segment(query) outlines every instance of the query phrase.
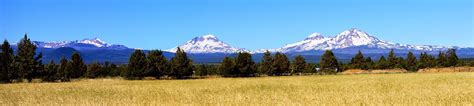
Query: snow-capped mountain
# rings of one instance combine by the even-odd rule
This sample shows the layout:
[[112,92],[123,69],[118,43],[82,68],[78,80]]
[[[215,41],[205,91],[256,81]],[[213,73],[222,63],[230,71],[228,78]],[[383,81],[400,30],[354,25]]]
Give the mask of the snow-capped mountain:
[[[410,45],[394,43],[382,40],[379,39],[367,33],[355,28],[353,28],[342,32],[334,37],[325,37],[318,33],[314,33],[309,36],[302,41],[287,45],[281,48],[275,49],[268,49],[269,51],[274,52],[282,52],[286,53],[291,52],[301,52],[315,50],[328,50],[341,49],[353,47],[366,47],[372,49],[392,49],[409,50],[430,51],[434,51],[445,50],[449,48],[459,48],[457,47],[442,46],[424,45]],[[258,50],[257,53],[260,53],[266,50]]]
[[200,53],[230,53],[247,52],[251,52],[247,50],[242,48],[233,47],[221,41],[216,37],[213,35],[208,34],[210,35],[199,36],[201,37],[196,37],[177,47],[171,49],[166,51],[172,52],[176,52],[178,47],[179,47],[187,53],[195,53],[193,54]]
[[57,41],[50,42],[34,41],[35,45],[40,48],[54,48],[69,47],[80,50],[83,49],[128,49],[128,47],[121,45],[110,44],[101,40],[98,38],[95,38],[91,39],[87,39],[71,41],[63,41],[55,42]]

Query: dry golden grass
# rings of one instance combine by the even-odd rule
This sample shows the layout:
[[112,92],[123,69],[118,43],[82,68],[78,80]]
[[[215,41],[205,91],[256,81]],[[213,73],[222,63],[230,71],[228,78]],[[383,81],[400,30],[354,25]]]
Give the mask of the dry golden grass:
[[0,104],[43,104],[47,105],[64,104],[83,104],[87,105],[98,104],[199,104],[269,104],[420,104],[424,105],[437,104],[474,104],[474,73],[464,72],[458,73],[416,73],[394,74],[369,74],[351,75],[299,76],[277,77],[241,78],[218,78],[187,80],[151,80],[131,81],[119,79],[104,79],[86,80],[64,83],[27,83],[5,84],[0,84]]
[[405,73],[408,71],[404,69],[384,69],[368,70],[354,69],[350,69],[348,70],[347,70],[341,73],[342,74],[347,74],[345,75],[354,74],[378,74],[393,73]]
[[448,67],[444,68],[432,68],[420,69],[419,72],[428,73],[444,72],[474,72],[474,67]]

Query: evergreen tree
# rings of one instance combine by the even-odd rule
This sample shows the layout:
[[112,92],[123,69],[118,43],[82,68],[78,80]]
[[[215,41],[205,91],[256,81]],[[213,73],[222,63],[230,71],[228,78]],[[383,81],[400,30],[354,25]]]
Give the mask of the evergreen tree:
[[166,58],[161,50],[153,50],[151,51],[150,51],[147,58],[148,58],[148,62],[149,64],[147,70],[146,75],[151,76],[158,78],[159,78],[164,75],[168,75],[170,72],[168,71],[169,67],[168,62]]
[[100,76],[101,76],[101,69],[102,71],[101,67],[98,62],[93,62],[88,68],[85,75],[87,78],[96,78]]
[[422,52],[420,55],[420,58],[418,62],[418,69],[423,69],[428,67],[428,56],[426,52]]
[[396,68],[397,64],[398,66],[397,58],[395,54],[393,49],[391,49],[390,53],[389,51],[388,63],[388,67],[386,68],[391,69]]
[[402,57],[397,57],[396,60],[396,64],[395,68],[397,68],[406,69],[407,65],[405,59]]
[[278,75],[276,76],[282,75],[286,73],[290,73],[289,67],[290,65],[290,63],[286,55],[278,52],[275,55],[275,57],[273,61],[272,68],[273,66],[273,71],[272,71],[274,75]]
[[128,67],[127,71],[123,72],[125,73],[123,74],[126,79],[138,79],[142,78],[146,69],[147,62],[145,53],[141,50],[136,49],[131,55],[131,56],[129,60]]
[[232,76],[238,73],[234,72],[234,64],[232,58],[228,57],[225,57],[219,68],[220,71],[223,76],[228,77]]
[[367,69],[365,70],[370,69],[374,69],[375,68],[375,64],[371,58],[372,57],[367,57],[365,60],[365,64],[363,68],[363,69]]
[[64,81],[70,81],[70,73],[69,68],[70,70],[70,64],[66,58],[64,57],[63,56],[60,60],[60,64],[56,74],[56,78],[59,80]]
[[320,65],[321,69],[323,72],[324,73],[329,74],[343,71],[341,70],[340,70],[338,61],[337,60],[335,56],[331,50],[326,50],[322,56],[321,58]]
[[85,71],[87,70],[87,66],[84,64],[83,60],[79,54],[78,52],[74,52],[71,57],[71,63],[70,61],[71,66],[71,70],[69,70],[71,73],[70,77],[73,78],[78,78],[82,76],[84,76]]
[[261,60],[259,69],[261,74],[264,74],[271,75],[273,70],[272,66],[273,62],[273,57],[272,57],[270,52],[268,51],[267,50],[264,54],[263,59]]
[[415,56],[412,52],[408,52],[407,57],[406,64],[406,68],[405,68],[406,70],[414,72],[417,71],[417,61]]
[[424,52],[420,54],[420,58],[418,64],[418,69],[428,68],[431,67],[435,67],[436,65],[437,64],[435,59],[434,56],[431,55],[425,52]]
[[170,76],[172,76],[178,78],[178,79],[190,77],[193,73],[193,65],[192,60],[190,60],[187,56],[185,52],[178,47],[178,51],[177,49],[175,56],[171,59],[171,69],[172,71]]
[[443,52],[441,51],[438,53],[437,66],[442,67],[447,67],[448,66],[447,61],[446,54]]
[[447,66],[455,66],[459,64],[460,62],[456,53],[455,49],[448,49],[447,53],[446,54],[447,62]]
[[299,74],[303,73],[303,72],[305,69],[307,64],[304,58],[304,57],[301,56],[301,55],[297,55],[299,56],[296,56],[292,64],[292,71],[293,69],[292,73],[295,74]]
[[203,64],[199,65],[197,68],[197,73],[196,71],[197,75],[201,76],[205,76],[209,75],[209,71],[207,66]]
[[7,82],[5,83],[12,82],[9,80],[14,79],[15,79],[15,75],[17,75],[15,68],[13,65],[14,59],[13,50],[10,46],[9,42],[6,40],[5,39],[2,45],[1,44],[2,48],[1,47],[2,51],[0,54],[0,82]]
[[52,60],[49,62],[50,63],[46,65],[42,75],[43,75],[42,80],[45,81],[52,82],[56,80],[57,79],[56,76],[58,72],[58,67],[55,63],[54,60]]
[[359,50],[357,54],[351,59],[351,63],[350,63],[352,68],[359,69],[366,69],[366,64],[365,59],[363,55],[360,50]]
[[255,76],[257,72],[256,72],[254,60],[253,62],[252,57],[250,53],[245,52],[243,53],[238,53],[237,57],[234,60],[235,66],[234,68],[239,72],[240,76],[246,77],[251,76]]
[[390,66],[387,65],[389,65],[387,61],[384,56],[381,56],[378,62],[377,63],[377,69],[386,69]]
[[15,58],[15,60],[18,70],[18,75],[19,79],[26,79],[29,81],[31,81],[34,76],[34,73],[37,73],[35,72],[40,70],[38,69],[43,66],[41,66],[41,60],[42,56],[41,52],[40,54],[36,56],[35,49],[36,51],[36,47],[34,43],[28,38],[26,34],[25,33],[24,38],[21,39],[17,46],[18,46],[17,54]]

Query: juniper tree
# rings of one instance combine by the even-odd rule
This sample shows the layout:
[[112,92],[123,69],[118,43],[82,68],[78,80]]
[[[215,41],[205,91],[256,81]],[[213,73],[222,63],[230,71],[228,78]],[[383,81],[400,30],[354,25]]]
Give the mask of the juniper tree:
[[189,59],[184,51],[178,47],[178,48],[174,57],[170,59],[171,67],[171,72],[170,76],[172,76],[179,79],[190,77],[193,73],[193,65],[192,60]]
[[271,75],[273,70],[272,67],[273,61],[273,57],[272,57],[270,52],[268,51],[266,51],[263,56],[263,59],[261,60],[259,69],[261,74],[264,74]]
[[336,73],[342,71],[339,67],[339,63],[335,56],[331,50],[326,50],[322,56],[321,57],[320,65],[321,69],[324,72],[322,73],[329,74]]
[[98,62],[93,62],[92,65],[91,63],[87,69],[85,76],[88,78],[95,78],[100,77],[102,72],[101,73],[102,69]]
[[51,82],[57,80],[58,67],[59,66],[55,64],[54,60],[52,60],[49,62],[50,63],[46,65],[44,71],[43,69],[42,80],[45,81]]
[[68,61],[65,57],[61,57],[59,67],[56,74],[56,79],[63,81],[70,81],[70,67],[71,67],[69,62]]
[[209,75],[209,71],[207,66],[203,64],[202,64],[198,66],[196,71],[197,75],[202,76],[204,76]]
[[286,55],[281,53],[277,52],[275,55],[272,65],[273,71],[272,71],[274,75],[283,75],[285,73],[289,73],[289,69],[290,63]]
[[220,71],[222,75],[226,77],[232,76],[238,73],[234,72],[234,64],[232,58],[229,57],[225,57],[221,63],[221,64],[219,68]]
[[169,66],[168,62],[166,58],[161,50],[153,50],[151,51],[150,51],[147,57],[148,61],[148,69],[147,67],[146,75],[151,76],[158,78],[159,78],[164,75],[167,75],[171,72],[167,71],[169,70]]
[[439,50],[437,62],[437,66],[444,67],[450,66],[447,64],[447,60],[446,55],[444,52],[440,51]]
[[141,50],[136,49],[132,54],[131,54],[128,65],[127,69],[123,74],[126,79],[138,79],[142,77],[143,77],[144,72],[146,69],[147,62],[145,53]]
[[295,74],[299,74],[303,73],[303,72],[305,69],[307,64],[305,58],[300,55],[298,55],[298,57],[297,55],[292,63],[292,71],[293,69],[292,73]]
[[384,56],[381,56],[377,63],[377,69],[386,69],[390,66],[387,65],[389,65],[387,61]]
[[234,66],[235,70],[237,70],[238,74],[241,76],[246,77],[251,76],[255,76],[257,72],[255,68],[255,64],[250,53],[245,52],[243,53],[238,53],[237,57],[234,60],[235,65]]
[[412,52],[408,52],[407,57],[406,64],[406,68],[405,68],[406,70],[414,72],[417,71],[417,61],[415,56]]
[[459,64],[460,62],[456,53],[456,50],[454,49],[448,49],[447,53],[446,54],[447,62],[447,66],[455,66]]
[[395,54],[393,49],[391,49],[390,53],[389,51],[388,62],[388,67],[387,68],[391,69],[395,68],[399,65],[397,59],[396,55]]
[[364,69],[374,69],[375,68],[375,64],[371,58],[372,57],[367,57],[365,60],[365,64],[363,68]]
[[359,69],[366,69],[366,64],[365,59],[363,55],[360,50],[359,50],[357,54],[351,59],[351,63],[350,64],[352,68]]

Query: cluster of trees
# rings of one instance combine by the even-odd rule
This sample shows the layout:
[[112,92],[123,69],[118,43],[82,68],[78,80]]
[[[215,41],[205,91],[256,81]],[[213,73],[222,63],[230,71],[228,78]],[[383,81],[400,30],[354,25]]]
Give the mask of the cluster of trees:
[[162,51],[158,50],[154,50],[150,51],[147,56],[142,50],[135,50],[130,57],[128,66],[126,70],[122,72],[122,76],[127,79],[141,79],[145,77],[151,77],[160,78],[164,76],[175,78],[179,79],[188,78],[193,74],[194,67],[191,59],[189,59],[184,51],[179,48],[178,49],[174,57],[169,61],[167,60]]
[[36,45],[25,35],[18,44],[16,56],[14,53],[12,48],[7,40],[4,41],[2,45],[2,51],[0,54],[0,82],[7,83],[15,81],[21,81],[25,79],[29,82],[36,78],[41,79],[44,81],[69,81],[74,78],[79,78],[83,77],[90,78],[102,77],[111,76],[119,76],[119,71],[117,65],[107,62],[103,65],[101,65],[96,62],[89,65],[89,67],[86,65],[81,57],[77,52],[73,53],[69,60],[63,57],[62,57],[58,65],[52,59],[49,64],[43,65],[42,62],[42,53],[36,54]]
[[409,71],[416,71],[420,69],[434,67],[446,67],[466,65],[474,66],[474,60],[466,60],[472,62],[469,64],[459,60],[454,49],[450,49],[445,52],[440,51],[436,57],[425,52],[420,54],[417,58],[412,52],[408,52],[406,58],[401,57],[397,57],[392,49],[387,58],[381,56],[376,62],[370,57],[366,57],[359,51],[351,60],[347,65],[337,60],[333,52],[327,49],[322,56],[319,64],[307,63],[304,57],[298,54],[291,62],[286,55],[278,52],[273,55],[268,51],[264,53],[260,63],[253,62],[252,54],[244,52],[238,53],[235,58],[225,57],[221,64],[208,65],[202,64],[193,64],[192,61],[182,49],[178,48],[174,57],[169,60],[164,56],[162,51],[158,50],[153,50],[146,53],[141,50],[135,50],[130,57],[128,65],[117,65],[106,62],[102,64],[95,62],[88,65],[84,63],[79,53],[74,52],[69,60],[63,57],[57,65],[53,60],[48,63],[50,64],[42,65],[42,53],[36,54],[36,45],[25,35],[18,44],[16,56],[7,39],[3,42],[0,54],[0,82],[8,83],[14,81],[20,81],[25,80],[30,81],[35,78],[39,78],[45,81],[69,81],[74,78],[87,78],[110,77],[121,76],[126,79],[141,79],[145,77],[154,77],[158,79],[163,77],[180,79],[189,78],[192,76],[199,76],[220,75],[226,77],[250,77],[266,75],[273,76],[311,74],[333,74],[348,69],[363,69],[367,70],[376,69],[405,69]]
[[260,63],[255,63],[252,59],[251,53],[239,53],[234,59],[227,57],[223,60],[219,68],[219,71],[222,72],[222,76],[229,77],[246,77],[266,75],[271,76],[294,75],[300,75],[304,73],[310,73],[331,74],[336,73],[339,68],[339,64],[332,51],[326,51],[323,57],[322,61],[318,66],[321,66],[320,70],[316,68],[318,64],[307,63],[305,59],[300,55],[296,56],[291,62],[285,54],[277,52],[277,53],[273,55],[268,51],[263,54],[263,57]]
[[456,54],[456,53],[455,49],[450,49],[445,52],[439,51],[437,59],[436,57],[425,52],[424,52],[419,55],[419,60],[412,52],[408,52],[408,53],[405,60],[403,57],[397,57],[395,54],[393,48],[389,53],[387,60],[384,56],[381,56],[378,60],[378,62],[374,62],[370,57],[365,58],[360,50],[353,58],[352,58],[350,63],[347,65],[346,69],[362,69],[366,70],[375,69],[405,69],[409,71],[416,71],[419,69],[437,67],[444,67],[459,66],[463,65],[462,61],[459,60]]
[[13,54],[13,50],[8,41],[5,40],[2,45],[2,50],[0,60],[0,68],[1,66],[0,74],[1,82],[10,82],[15,79],[26,79],[30,81],[37,76],[40,71],[43,67],[41,59],[42,58],[42,54],[41,53],[37,55],[35,54],[36,47],[25,34],[24,38],[22,38],[18,44],[17,52],[17,56]]

